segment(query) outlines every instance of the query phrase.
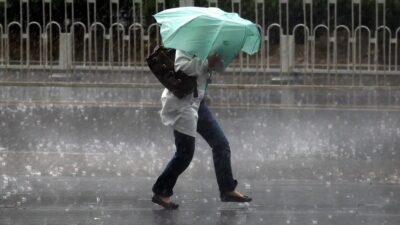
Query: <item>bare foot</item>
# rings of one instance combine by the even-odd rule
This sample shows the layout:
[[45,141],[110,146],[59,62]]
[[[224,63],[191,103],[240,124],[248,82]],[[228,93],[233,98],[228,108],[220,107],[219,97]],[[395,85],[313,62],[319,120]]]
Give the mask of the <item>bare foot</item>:
[[178,209],[179,205],[175,203],[173,203],[169,197],[164,197],[156,195],[155,194],[152,198],[152,202],[157,204],[165,208],[165,209],[172,210]]
[[163,197],[159,196],[159,197],[162,201],[166,203],[170,203],[171,201],[170,197]]
[[244,195],[237,191],[231,191],[233,192],[229,192],[228,195],[240,197],[244,197]]
[[224,202],[251,202],[252,200],[253,199],[249,197],[245,195],[244,195],[237,191],[233,191],[226,193],[222,195],[221,196],[221,201]]

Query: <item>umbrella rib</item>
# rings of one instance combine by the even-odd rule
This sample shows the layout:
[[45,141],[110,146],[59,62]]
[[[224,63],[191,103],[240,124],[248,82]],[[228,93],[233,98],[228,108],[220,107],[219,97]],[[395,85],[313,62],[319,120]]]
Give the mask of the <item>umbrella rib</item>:
[[213,39],[214,40],[212,44],[211,43],[210,47],[207,52],[210,54],[211,49],[213,48],[215,43],[217,39],[217,37],[222,28],[225,23],[225,21],[221,21],[223,22],[223,24],[219,26],[217,33],[216,31]]

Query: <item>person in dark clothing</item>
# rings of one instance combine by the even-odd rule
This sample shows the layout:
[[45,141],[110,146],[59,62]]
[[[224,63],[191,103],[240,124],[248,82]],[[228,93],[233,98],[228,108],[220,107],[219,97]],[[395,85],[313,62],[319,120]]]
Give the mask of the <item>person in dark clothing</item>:
[[195,146],[195,138],[197,133],[202,136],[212,149],[213,158],[217,181],[219,188],[221,201],[226,202],[250,202],[252,199],[235,190],[238,183],[233,177],[231,166],[231,152],[229,143],[223,131],[214,117],[203,99],[207,92],[207,87],[211,72],[223,68],[223,63],[217,55],[210,55],[207,60],[201,60],[194,56],[182,51],[176,50],[175,67],[176,70],[181,70],[190,76],[196,76],[197,80],[198,96],[188,95],[181,99],[178,98],[166,88],[161,97],[162,104],[161,117],[163,124],[174,127],[174,132],[176,151],[173,157],[168,164],[153,186],[152,190],[154,194],[152,198],[153,202],[162,206],[167,209],[177,209],[179,205],[171,201],[170,197],[173,195],[173,189],[179,176],[189,165],[193,157]]

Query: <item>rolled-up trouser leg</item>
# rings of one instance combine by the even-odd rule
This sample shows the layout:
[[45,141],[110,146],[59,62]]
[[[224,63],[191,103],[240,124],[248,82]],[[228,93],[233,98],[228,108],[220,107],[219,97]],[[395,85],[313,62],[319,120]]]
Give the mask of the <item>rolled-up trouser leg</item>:
[[175,185],[179,175],[188,167],[193,157],[195,146],[195,138],[191,136],[184,134],[174,130],[175,141],[176,149],[176,153],[167,165],[166,167],[153,186],[153,192],[158,195],[165,197],[173,196],[173,188]]

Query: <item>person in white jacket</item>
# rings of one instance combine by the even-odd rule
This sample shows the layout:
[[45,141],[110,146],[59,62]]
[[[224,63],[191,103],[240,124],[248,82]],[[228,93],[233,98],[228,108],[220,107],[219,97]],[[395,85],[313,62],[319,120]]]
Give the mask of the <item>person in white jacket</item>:
[[179,176],[189,165],[193,157],[195,146],[195,139],[197,132],[202,136],[212,149],[214,165],[219,188],[221,201],[226,202],[250,202],[252,199],[235,190],[237,183],[232,174],[229,143],[218,123],[203,100],[207,92],[208,81],[210,78],[212,71],[221,71],[224,67],[222,60],[215,54],[210,55],[207,60],[202,60],[187,52],[176,50],[175,63],[175,71],[181,70],[188,75],[197,77],[197,82],[198,96],[196,97],[192,94],[187,95],[181,99],[177,98],[172,92],[167,89],[164,90],[161,97],[162,107],[160,114],[162,123],[174,129],[176,151],[173,157],[155,183],[152,188],[154,195],[152,199],[153,202],[162,206],[167,209],[177,209],[179,205],[171,201],[171,197],[173,194],[173,188]]

